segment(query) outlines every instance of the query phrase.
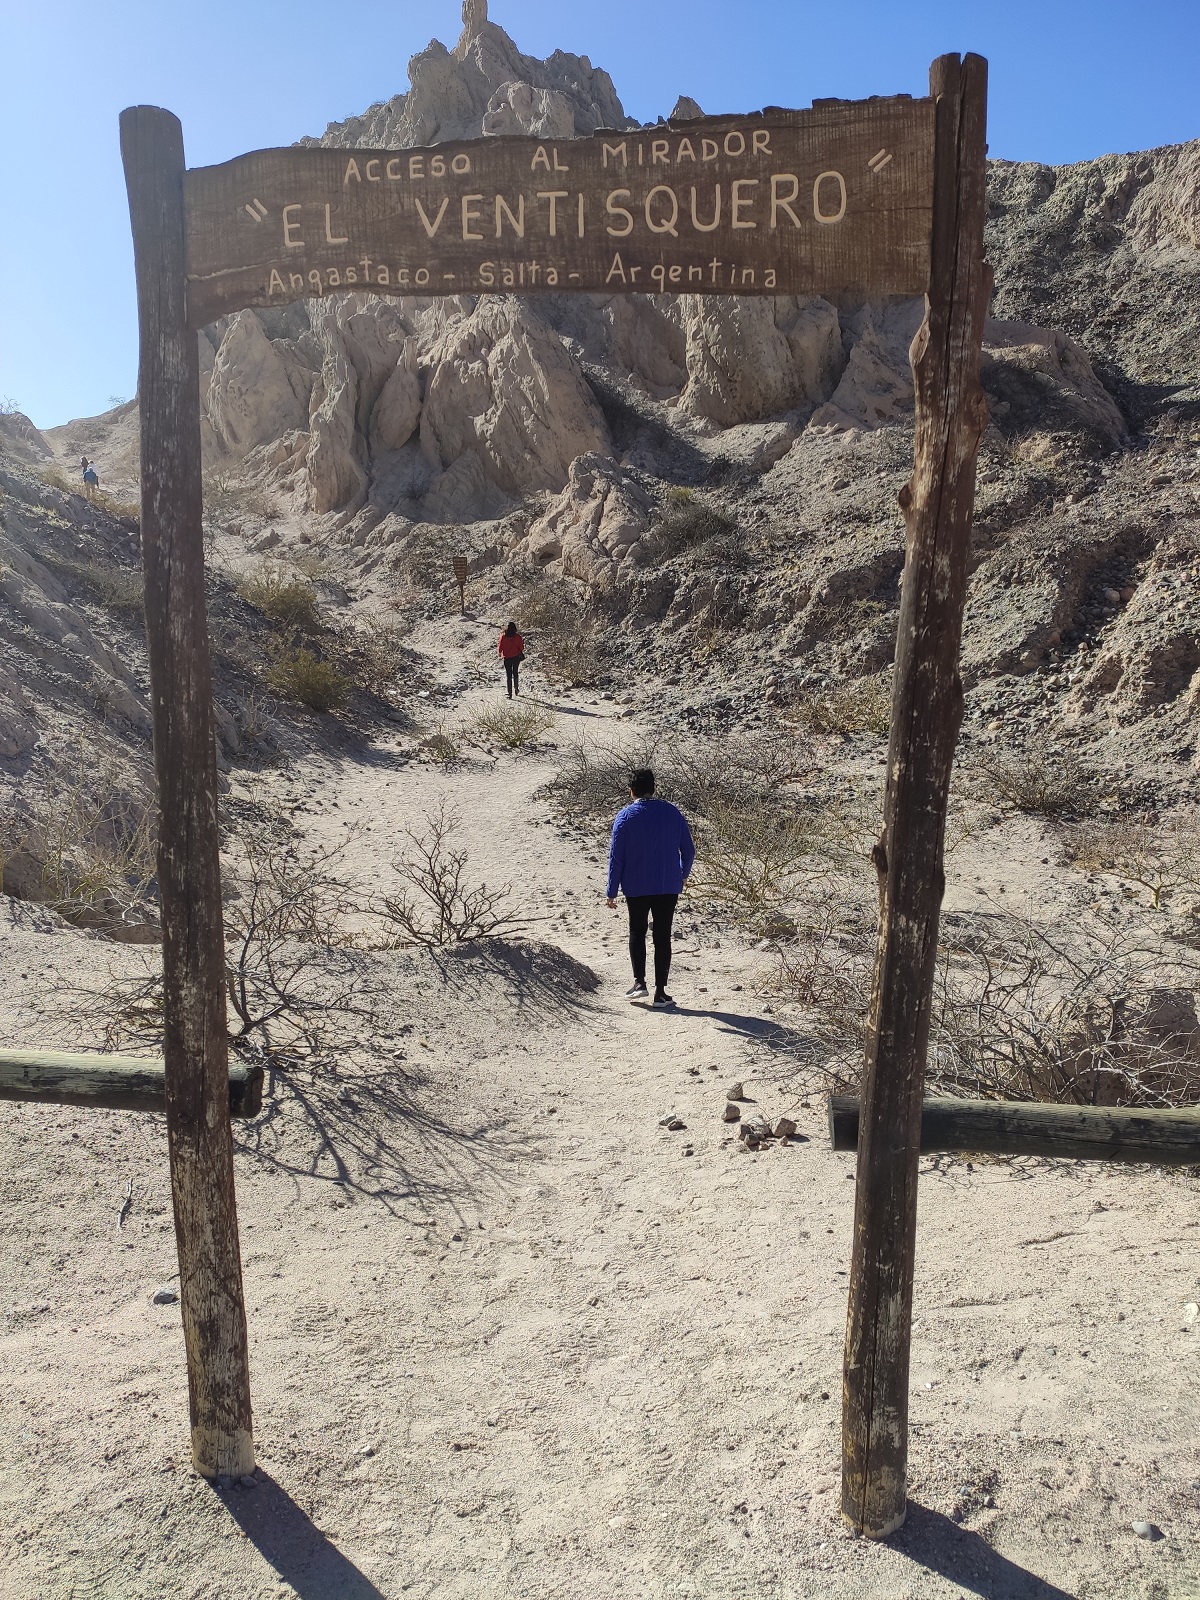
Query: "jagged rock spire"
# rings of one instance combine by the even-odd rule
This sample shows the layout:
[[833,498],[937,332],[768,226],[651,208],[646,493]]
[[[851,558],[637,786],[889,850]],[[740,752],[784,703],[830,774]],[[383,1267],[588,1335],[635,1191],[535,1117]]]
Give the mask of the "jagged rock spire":
[[462,11],[462,18],[465,32],[472,35],[479,33],[488,22],[488,13],[487,0],[463,0]]

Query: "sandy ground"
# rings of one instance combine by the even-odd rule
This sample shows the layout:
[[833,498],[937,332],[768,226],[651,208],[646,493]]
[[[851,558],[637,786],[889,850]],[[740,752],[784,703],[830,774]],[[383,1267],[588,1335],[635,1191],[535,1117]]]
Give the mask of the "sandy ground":
[[[163,1129],[157,1117],[8,1105],[3,1122],[3,1449],[0,1453],[0,1594],[10,1600],[470,1597],[986,1597],[990,1600],[1179,1600],[1200,1595],[1200,1408],[1196,1183],[1160,1172],[1053,1163],[923,1163],[913,1362],[911,1512],[906,1529],[883,1547],[849,1538],[837,1517],[841,1357],[853,1191],[851,1159],[829,1152],[820,1100],[789,1077],[789,1025],[753,993],[754,954],[683,912],[670,1014],[629,1006],[622,923],[605,908],[599,860],[534,795],[554,768],[554,752],[481,759],[444,771],[398,757],[414,740],[388,734],[360,759],[281,769],[258,780],[317,842],[350,835],[348,870],[364,885],[384,883],[401,827],[443,796],[458,809],[478,877],[510,881],[540,943],[436,958],[402,951],[361,958],[377,1019],[327,1062],[278,1080],[263,1119],[238,1129],[237,1171],[260,1468],[253,1486],[217,1490],[190,1474],[179,1307],[150,1301],[176,1274]],[[74,1043],[64,985],[139,958],[4,900],[3,1036],[27,1043]],[[747,1154],[721,1119],[725,1085],[737,1078],[768,1116],[792,1112],[806,1139]],[[1020,836],[956,862],[952,899],[1038,862],[1039,838]],[[619,705],[579,694],[560,700],[555,738],[610,737],[624,725]],[[442,625],[447,657],[473,634],[469,624]],[[116,1214],[130,1178],[134,1210],[119,1232]],[[1156,1523],[1162,1538],[1138,1538],[1133,1520]]]

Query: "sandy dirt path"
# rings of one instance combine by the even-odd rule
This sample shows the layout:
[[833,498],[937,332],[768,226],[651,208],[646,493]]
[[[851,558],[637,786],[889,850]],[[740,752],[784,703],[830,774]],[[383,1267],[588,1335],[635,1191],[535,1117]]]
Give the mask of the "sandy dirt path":
[[[536,935],[596,972],[590,993],[569,961],[380,955],[368,963],[379,1019],[348,1043],[337,1072],[282,1083],[261,1128],[239,1131],[238,1177],[260,1468],[255,1484],[217,1491],[189,1474],[179,1307],[149,1303],[175,1272],[162,1127],[155,1118],[10,1105],[3,1120],[4,1371],[0,1594],[13,1600],[437,1597],[800,1597],[1177,1600],[1200,1595],[1195,1185],[1160,1173],[1055,1164],[923,1164],[913,1370],[912,1516],[887,1547],[849,1539],[837,1518],[841,1357],[853,1188],[851,1161],[828,1151],[819,1101],[786,1077],[788,1025],[753,994],[753,954],[683,918],[669,1015],[627,1005],[623,925],[604,908],[600,861],[534,795],[554,768],[554,752],[484,758],[445,771],[399,758],[400,737],[380,740],[365,757],[261,778],[314,842],[349,835],[348,872],[362,884],[384,885],[402,826],[440,797],[458,809],[477,876],[511,881]],[[54,1018],[34,1002],[72,964],[96,959],[96,942],[8,913],[5,968],[28,975],[3,998],[4,1029],[50,1041]],[[804,1141],[749,1155],[721,1120],[725,1086],[735,1078],[770,1117],[795,1107]],[[612,737],[624,724],[615,705],[579,695],[561,703],[555,737]],[[119,1234],[114,1223],[127,1176],[135,1178],[135,1210]],[[1146,1541],[1130,1525],[1145,1518],[1165,1536]],[[496,696],[480,687],[455,715]]]

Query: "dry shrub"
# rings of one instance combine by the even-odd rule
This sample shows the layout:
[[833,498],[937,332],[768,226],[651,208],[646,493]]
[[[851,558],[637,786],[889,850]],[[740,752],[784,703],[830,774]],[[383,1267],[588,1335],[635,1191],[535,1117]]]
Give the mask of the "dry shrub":
[[1200,895],[1200,814],[1188,810],[1161,819],[1154,813],[1137,816],[1087,820],[1065,831],[1063,844],[1068,858],[1081,868],[1111,873],[1148,892],[1155,911],[1176,897]]
[[647,537],[647,552],[653,560],[661,561],[716,545],[720,555],[735,556],[737,548],[737,523],[716,507],[688,490],[671,494],[667,507]]
[[518,701],[516,703],[489,707],[476,715],[470,726],[474,736],[490,744],[508,750],[515,750],[536,745],[540,737],[555,725],[554,715],[542,706]]
[[459,742],[443,723],[429,735],[422,739],[420,747],[428,757],[438,765],[449,766],[456,764],[461,760],[462,754]]
[[81,745],[74,762],[61,762],[39,784],[28,804],[11,812],[0,827],[0,862],[7,891],[48,905],[68,921],[122,938],[156,923],[156,814],[151,796],[130,792],[116,767],[101,760]]
[[864,733],[884,739],[890,730],[892,703],[891,681],[872,677],[863,677],[838,685],[826,692],[798,701],[791,709],[791,715],[797,726],[811,734],[843,734]]
[[565,582],[536,576],[520,596],[515,607],[522,633],[529,639],[532,657],[549,679],[573,687],[592,686],[602,676],[603,666],[600,638],[571,586]]
[[[1170,959],[1126,929],[1097,920],[1052,928],[1010,913],[947,915],[936,969],[926,1078],[932,1091],[978,1098],[1082,1104],[1180,1106],[1200,1103],[1200,1031],[1193,992],[1200,977],[1200,963]],[[857,1088],[863,1059],[873,966],[873,924],[860,907],[854,919],[832,901],[780,955],[778,980],[784,992],[811,1012],[813,1029],[828,1053],[826,1072],[837,1088]]]
[[334,666],[303,646],[279,650],[267,674],[269,683],[284,696],[319,712],[331,712],[344,704],[351,686],[350,680]]
[[369,618],[344,630],[339,636],[341,664],[360,686],[379,695],[385,695],[401,678],[410,677],[420,659],[407,643],[409,631],[391,622]]
[[[331,1025],[344,1032],[347,1017],[370,1018],[359,1004],[360,977],[352,954],[347,918],[359,911],[340,873],[346,842],[330,849],[298,847],[293,827],[282,812],[239,801],[239,824],[223,841],[222,877],[228,1036],[233,1045],[267,1059],[273,1067],[287,1063],[287,1052],[302,1040],[311,1052],[328,1047]],[[162,964],[156,961],[135,978],[113,978],[96,992],[83,992],[78,1008],[82,1014],[103,1019],[107,1048],[118,1049],[127,1039],[162,1034]]]
[[1100,798],[1099,782],[1096,773],[1071,751],[1033,748],[1019,753],[1001,753],[979,759],[974,772],[976,786],[987,791],[993,800],[1018,811],[1051,817],[1083,817],[1093,813]]
[[276,563],[264,563],[257,571],[237,584],[238,592],[247,602],[271,620],[286,628],[313,633],[321,627],[316,596],[311,584]]
[[203,507],[206,522],[218,525],[238,515],[248,516],[267,523],[280,520],[282,513],[277,501],[262,486],[234,479],[229,473],[218,469],[210,469],[203,474]]
[[745,798],[733,803],[712,802],[698,826],[698,863],[693,882],[698,896],[723,908],[735,919],[763,937],[788,938],[797,932],[793,909],[837,849],[838,836],[827,810]]
[[71,560],[46,552],[41,557],[43,563],[65,579],[68,584],[79,589],[107,610],[141,618],[144,614],[144,583],[141,567],[121,567],[114,563],[95,560]]
[[66,493],[86,498],[88,503],[123,521],[136,523],[140,521],[140,507],[136,502],[124,501],[101,489],[92,490],[89,494],[87,486],[82,481],[69,478],[57,466],[48,466],[40,469],[40,477],[47,485]]
[[407,848],[393,864],[403,883],[398,895],[383,898],[381,913],[390,930],[388,946],[393,948],[408,945],[440,946],[465,942],[520,927],[505,907],[512,890],[508,883],[490,890],[485,883],[470,886],[466,880],[467,855],[454,841],[462,819],[443,802],[436,810],[425,815],[423,830],[406,829]]

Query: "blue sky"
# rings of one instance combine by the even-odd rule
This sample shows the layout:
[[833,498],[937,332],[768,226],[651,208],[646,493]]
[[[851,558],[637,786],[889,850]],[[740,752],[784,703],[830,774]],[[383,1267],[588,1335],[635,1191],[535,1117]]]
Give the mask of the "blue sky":
[[[171,0],[111,0],[108,5],[0,0],[0,217],[0,391],[44,427],[98,412],[135,391],[137,336],[129,226],[118,145],[118,115],[128,103],[159,103],[181,116],[190,165],[218,162],[247,150],[289,143],[407,87],[407,59],[435,36],[452,45],[462,25],[457,0],[359,0],[353,8],[314,0],[213,0],[186,6]],[[557,47],[586,55],[610,72],[629,115],[646,120],[668,112],[680,92],[695,96],[707,113],[746,111],[767,104],[806,106],[814,97],[926,92],[928,61],[947,50],[976,50],[990,61],[990,147],[993,155],[1058,163],[1200,137],[1200,0],[857,0],[657,0],[608,0],[602,5],[543,0],[491,0],[491,15],[526,53],[544,56]]]

